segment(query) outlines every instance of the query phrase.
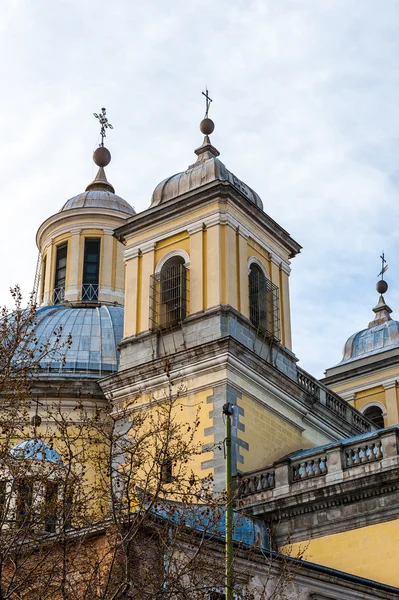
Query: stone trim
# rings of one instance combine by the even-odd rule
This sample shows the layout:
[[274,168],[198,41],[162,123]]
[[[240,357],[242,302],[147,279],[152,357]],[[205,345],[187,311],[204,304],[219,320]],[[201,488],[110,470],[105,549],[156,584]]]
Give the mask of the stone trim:
[[[246,239],[251,238],[271,256],[271,260],[287,274],[289,275],[291,271],[288,260],[286,261],[270,248],[267,244],[251,231],[240,223],[237,219],[228,213],[218,211],[190,224],[183,225],[177,228],[171,228],[151,240],[155,244],[162,241],[172,235],[176,235],[185,231],[191,235],[197,232],[215,225],[229,225]],[[144,253],[143,246],[138,245],[125,250],[125,260],[138,255],[133,253],[139,249]],[[147,240],[144,244],[150,243]],[[133,254],[129,255],[131,251]]]
[[270,276],[266,267],[260,259],[254,256],[251,256],[248,260],[248,275],[250,275],[250,268],[252,264],[256,264],[262,271],[265,277],[270,280]]
[[188,270],[190,267],[190,256],[185,250],[181,249],[174,249],[169,252],[161,258],[156,266],[155,271],[156,274],[161,272],[161,270],[165,263],[172,257],[179,256],[183,258],[185,262],[185,266]]

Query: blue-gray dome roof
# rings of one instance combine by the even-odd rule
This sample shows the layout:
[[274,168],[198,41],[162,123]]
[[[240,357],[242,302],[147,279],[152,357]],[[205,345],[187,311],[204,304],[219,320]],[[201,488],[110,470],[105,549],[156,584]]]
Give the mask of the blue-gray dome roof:
[[399,322],[391,319],[382,323],[360,331],[350,336],[345,344],[343,352],[343,358],[340,364],[347,363],[354,360],[376,354],[388,350],[399,347]]
[[70,334],[71,338],[71,345],[67,345],[51,360],[46,358],[41,365],[43,372],[53,373],[60,373],[64,376],[83,375],[98,378],[116,371],[118,367],[119,355],[117,348],[123,334],[123,307],[103,305],[94,308],[78,307],[69,307],[62,305],[41,307],[37,311],[35,333],[39,346],[44,344],[54,337],[53,332],[62,327],[61,343],[66,343]]
[[59,212],[80,208],[101,208],[115,210],[125,213],[130,216],[135,215],[135,211],[131,205],[119,196],[109,191],[103,190],[90,190],[79,194],[69,199],[62,207]]
[[208,136],[205,136],[202,146],[195,151],[199,159],[185,171],[171,176],[159,183],[152,194],[151,206],[155,206],[176,198],[181,195],[191,192],[213,182],[220,182],[229,184],[233,187],[248,200],[259,208],[263,210],[263,204],[261,199],[255,191],[229,171],[223,163],[218,158],[219,152],[211,143]]
[[62,464],[62,460],[60,454],[52,447],[39,439],[30,439],[19,443],[10,450],[12,456],[17,459],[30,459],[41,460],[55,463]]

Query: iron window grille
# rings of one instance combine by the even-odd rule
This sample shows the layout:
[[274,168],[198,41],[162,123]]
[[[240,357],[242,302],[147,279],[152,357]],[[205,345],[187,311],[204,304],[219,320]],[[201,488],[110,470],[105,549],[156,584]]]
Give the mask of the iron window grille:
[[151,330],[159,327],[164,329],[178,325],[185,319],[189,311],[188,301],[189,295],[189,289],[187,271],[182,257],[177,256],[171,258],[165,263],[160,272],[151,276],[150,283],[150,313],[149,317],[150,321],[149,325]]
[[264,274],[258,265],[252,264],[250,268],[249,281],[249,304],[250,320],[257,329],[259,334],[268,336],[278,341],[281,341],[280,331],[279,289]]

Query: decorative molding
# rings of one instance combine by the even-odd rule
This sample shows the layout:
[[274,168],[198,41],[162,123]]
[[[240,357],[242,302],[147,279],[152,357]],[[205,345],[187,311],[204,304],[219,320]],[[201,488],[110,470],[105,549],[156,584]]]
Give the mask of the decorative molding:
[[396,378],[395,380],[391,380],[387,381],[382,384],[385,390],[398,387],[397,386],[397,383]]
[[132,248],[124,248],[123,252],[124,260],[127,261],[134,258],[138,257],[140,253],[140,248],[137,246],[136,246]]
[[[152,241],[148,240],[148,243],[156,244],[172,235],[176,235],[181,233],[187,231],[189,235],[198,232],[204,228],[208,228],[217,225],[229,225],[237,231],[246,239],[251,238],[263,249],[271,255],[271,260],[288,275],[291,273],[290,262],[284,259],[273,250],[251,230],[249,229],[233,216],[228,213],[217,211],[192,223],[183,225],[177,228],[170,228],[164,231],[162,234],[152,238]],[[138,255],[133,252],[137,248],[144,252],[143,246],[138,245],[125,250],[125,257],[128,261],[127,255],[130,259]],[[132,250],[133,255],[127,254]]]
[[159,273],[166,262],[171,258],[175,256],[179,256],[183,258],[185,262],[185,266],[188,270],[190,267],[190,258],[188,254],[185,250],[179,249],[174,249],[162,257],[158,263],[155,269],[155,273]]
[[111,235],[113,236],[115,229],[113,228],[103,228],[103,231],[105,235]]
[[381,402],[374,400],[376,401],[370,401],[363,405],[359,410],[362,414],[369,408],[374,406],[380,408],[384,417],[388,416],[387,415],[387,407]]
[[252,264],[256,264],[262,271],[266,278],[270,280],[270,276],[266,267],[260,259],[254,256],[251,256],[248,260],[248,275],[250,275],[250,268]]
[[[64,226],[56,229],[52,229],[51,234],[47,236],[42,240],[41,245],[45,249],[49,243],[57,237],[64,234],[69,234],[74,235],[74,229],[79,230],[79,234],[85,229],[97,229],[104,233],[106,228],[113,233],[114,232],[114,228],[104,227],[104,222],[96,221],[92,221],[85,223],[83,220],[83,224],[76,227],[67,224]],[[119,225],[115,224],[115,228],[118,226]],[[37,234],[37,242],[39,238]]]
[[197,221],[191,225],[187,226],[187,230],[190,235],[192,235],[200,231],[203,231],[204,227],[204,222],[202,221]]
[[156,242],[154,241],[148,241],[140,246],[141,255],[142,254],[144,254],[148,252],[154,251],[156,244]]
[[70,229],[70,232],[72,236],[75,235],[80,235],[81,231],[82,231],[82,227],[74,227]]

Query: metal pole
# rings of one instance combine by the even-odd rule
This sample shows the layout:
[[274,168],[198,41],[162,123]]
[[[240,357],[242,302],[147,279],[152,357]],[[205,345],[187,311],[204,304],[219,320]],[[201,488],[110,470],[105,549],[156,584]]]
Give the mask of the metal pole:
[[231,419],[233,412],[232,406],[227,402],[223,407],[223,413],[226,418],[225,447],[226,469],[226,510],[225,521],[226,525],[225,548],[226,569],[225,578],[225,592],[226,600],[233,600],[233,518],[232,495],[232,468],[231,445]]

